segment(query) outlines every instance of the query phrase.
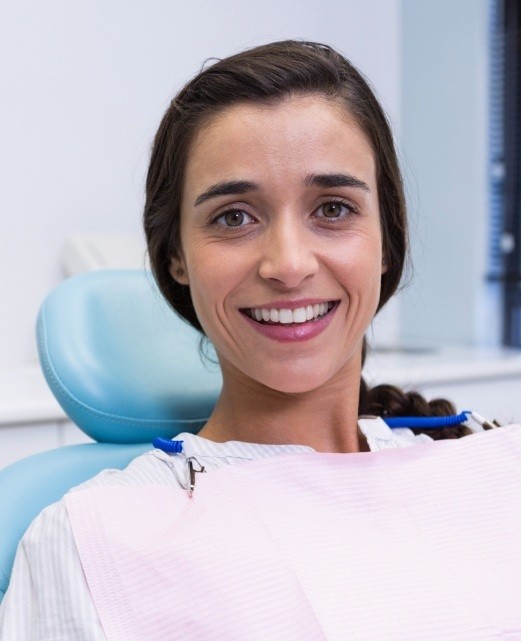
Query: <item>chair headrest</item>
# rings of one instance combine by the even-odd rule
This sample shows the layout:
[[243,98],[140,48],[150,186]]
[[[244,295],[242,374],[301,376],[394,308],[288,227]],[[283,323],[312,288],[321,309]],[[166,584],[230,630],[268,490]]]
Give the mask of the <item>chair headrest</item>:
[[42,368],[49,386],[67,415],[86,433],[97,441],[119,443],[134,443],[151,441],[156,435],[171,438],[181,431],[198,432],[211,412],[221,389],[222,381],[219,365],[200,356],[200,334],[175,314],[161,296],[150,273],[142,270],[104,270],[81,274],[64,281],[49,294],[42,304],[37,323],[37,344]]

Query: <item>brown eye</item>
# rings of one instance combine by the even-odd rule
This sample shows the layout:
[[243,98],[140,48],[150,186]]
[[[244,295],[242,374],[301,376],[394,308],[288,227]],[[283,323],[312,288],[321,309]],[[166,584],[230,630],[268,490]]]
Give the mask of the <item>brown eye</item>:
[[336,218],[342,215],[342,210],[346,207],[343,204],[335,202],[331,202],[323,205],[322,210],[324,217],[329,218]]
[[227,226],[239,226],[243,223],[244,219],[244,213],[239,211],[232,211],[226,213],[223,218]]
[[318,208],[314,213],[315,218],[320,219],[327,219],[332,222],[341,221],[346,221],[353,215],[357,213],[355,206],[346,202],[333,200],[322,204]]
[[251,216],[245,212],[240,210],[231,210],[222,214],[217,218],[215,222],[219,225],[226,227],[239,227],[243,226],[248,223],[253,222],[253,220]]

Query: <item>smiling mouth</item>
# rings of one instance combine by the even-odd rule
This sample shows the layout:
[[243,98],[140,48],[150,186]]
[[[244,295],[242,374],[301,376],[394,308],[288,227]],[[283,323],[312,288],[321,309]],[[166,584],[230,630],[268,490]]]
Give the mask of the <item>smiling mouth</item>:
[[261,324],[272,325],[296,325],[316,321],[325,316],[340,302],[338,301],[331,301],[298,308],[292,310],[281,308],[249,308],[241,309],[240,311],[255,321]]

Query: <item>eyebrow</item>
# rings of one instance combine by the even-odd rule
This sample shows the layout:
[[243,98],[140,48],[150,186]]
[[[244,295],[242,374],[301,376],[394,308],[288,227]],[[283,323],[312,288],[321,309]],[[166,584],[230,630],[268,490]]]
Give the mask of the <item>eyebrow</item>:
[[[237,181],[224,181],[216,184],[210,187],[198,196],[194,203],[195,207],[206,201],[213,198],[226,195],[239,195],[254,191],[260,190],[260,186],[256,183],[251,181],[235,180]],[[305,178],[304,183],[307,186],[315,186],[324,188],[339,187],[352,187],[359,188],[370,193],[370,187],[364,182],[349,174],[339,173],[333,173],[331,174],[310,174]]]
[[249,181],[227,181],[218,183],[212,186],[197,197],[193,205],[196,206],[212,198],[213,198],[225,195],[238,195],[261,189],[260,186],[256,183]]
[[349,174],[339,173],[334,173],[332,174],[311,174],[306,177],[305,182],[306,186],[316,186],[324,188],[335,187],[354,187],[359,188],[365,191],[370,192],[368,184]]

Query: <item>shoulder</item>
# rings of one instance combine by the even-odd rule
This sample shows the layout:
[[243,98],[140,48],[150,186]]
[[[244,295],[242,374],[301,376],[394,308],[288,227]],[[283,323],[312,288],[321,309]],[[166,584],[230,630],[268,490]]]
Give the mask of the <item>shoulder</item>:
[[114,469],[106,469],[82,484],[71,488],[70,493],[88,489],[107,486],[134,486],[155,484],[164,485],[179,485],[180,481],[178,472],[182,470],[184,461],[175,456],[170,456],[158,450],[151,450],[132,460],[128,466],[122,470]]
[[[63,567],[63,558],[60,550],[73,550],[73,536],[67,506],[67,494],[61,500],[48,506],[34,519],[21,540],[18,551],[27,558],[32,557],[34,562],[40,557],[49,559],[50,564],[55,557],[60,560]],[[154,451],[150,451],[134,459],[124,470],[106,469],[87,481],[70,489],[68,495],[94,488],[121,486],[143,486],[152,484],[167,485],[180,485],[172,471],[171,466],[179,463],[165,460]]]
[[84,576],[64,500],[62,500],[44,509],[29,527],[19,544],[8,589],[0,608],[0,640],[13,641],[33,641],[47,639],[58,641],[74,638],[88,638],[92,641],[106,641],[105,637]]
[[[104,470],[89,480],[72,488],[69,492],[73,493],[91,488],[122,485],[124,486],[156,484],[166,485],[179,484],[172,470],[172,465],[180,465],[176,461],[162,460],[161,452],[150,451],[136,458],[123,470],[110,469]],[[59,543],[60,537],[68,538],[71,534],[65,498],[48,506],[33,520],[22,539],[20,548],[30,549],[34,546],[41,548],[44,543],[51,540]]]

